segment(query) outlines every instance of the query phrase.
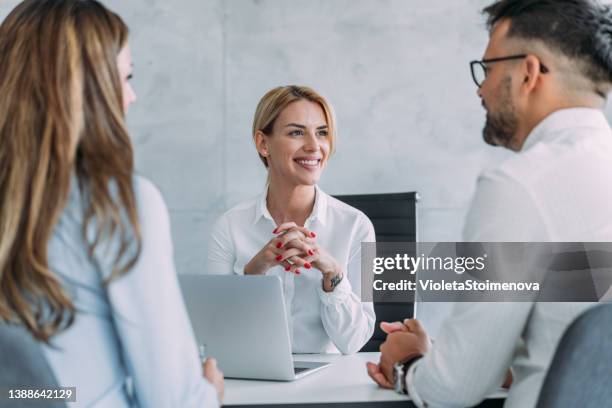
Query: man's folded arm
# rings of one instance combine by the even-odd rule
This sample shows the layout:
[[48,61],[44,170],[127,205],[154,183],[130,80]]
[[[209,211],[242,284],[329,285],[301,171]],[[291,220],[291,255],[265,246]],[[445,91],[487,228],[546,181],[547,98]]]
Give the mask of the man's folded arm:
[[527,302],[521,303],[480,303],[467,302],[456,304],[450,317],[442,327],[430,352],[413,366],[411,375],[407,377],[407,388],[415,400],[423,400],[429,407],[446,406],[471,406],[477,404],[499,388],[503,382],[513,358],[517,340],[520,336],[530,312],[532,304]]

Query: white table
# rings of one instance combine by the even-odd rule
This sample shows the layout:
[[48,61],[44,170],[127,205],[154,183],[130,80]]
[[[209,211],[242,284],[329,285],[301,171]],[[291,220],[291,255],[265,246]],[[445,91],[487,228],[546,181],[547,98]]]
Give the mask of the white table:
[[[331,362],[330,366],[297,380],[289,382],[262,381],[227,379],[225,384],[225,405],[317,404],[372,402],[377,406],[384,401],[390,402],[394,406],[412,406],[409,402],[409,398],[396,393],[391,390],[380,389],[369,377],[366,370],[366,361],[379,362],[379,352],[371,353],[359,353],[348,356],[344,356],[337,354],[324,354],[294,355],[295,359],[301,361],[320,361]],[[495,394],[494,398],[500,397]]]
[[372,353],[359,353],[348,356],[344,356],[337,354],[315,354],[295,355],[294,359],[300,361],[312,361],[331,362],[330,366],[297,380],[290,382],[260,381],[247,380],[227,379],[225,387],[225,405],[290,404],[301,403],[324,403],[370,401],[388,401],[409,400],[409,398],[398,394],[393,391],[381,389],[367,376],[366,365],[367,361],[379,362],[379,353]]

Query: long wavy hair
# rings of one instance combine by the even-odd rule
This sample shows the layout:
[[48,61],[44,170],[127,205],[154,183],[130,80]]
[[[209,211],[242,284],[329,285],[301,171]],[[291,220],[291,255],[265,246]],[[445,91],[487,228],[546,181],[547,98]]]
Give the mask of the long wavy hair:
[[[128,271],[140,255],[141,241],[133,184],[133,149],[126,129],[121,82],[117,65],[117,55],[127,43],[128,30],[121,18],[94,0],[25,0],[12,11],[0,26],[0,166],[0,319],[24,325],[37,339],[48,342],[52,336],[73,322],[76,310],[58,278],[49,267],[47,246],[68,199],[73,175],[77,177],[82,200],[85,204],[83,235],[91,257],[97,245],[104,239],[119,236],[120,242],[112,272],[104,284]],[[95,224],[96,237],[88,239],[86,232]]]

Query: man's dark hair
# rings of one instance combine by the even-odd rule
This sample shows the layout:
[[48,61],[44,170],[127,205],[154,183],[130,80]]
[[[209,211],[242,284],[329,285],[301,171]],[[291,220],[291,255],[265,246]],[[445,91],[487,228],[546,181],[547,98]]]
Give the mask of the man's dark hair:
[[500,0],[482,10],[488,16],[487,23],[490,30],[501,20],[509,18],[510,26],[507,36],[529,40],[539,40],[553,51],[557,51],[575,61],[581,61],[581,73],[594,84],[598,93],[606,93],[612,85],[612,12],[610,8],[592,0]]

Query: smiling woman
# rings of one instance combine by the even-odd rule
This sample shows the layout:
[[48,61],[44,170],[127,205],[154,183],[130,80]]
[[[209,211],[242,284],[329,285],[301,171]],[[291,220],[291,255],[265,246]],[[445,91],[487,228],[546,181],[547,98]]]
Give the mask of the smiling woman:
[[372,224],[364,214],[324,193],[317,185],[334,146],[336,129],[333,111],[327,100],[308,87],[284,86],[269,91],[258,104],[253,122],[253,137],[258,154],[268,170],[268,182],[265,190],[259,197],[238,205],[227,212],[218,220],[213,230],[209,247],[207,272],[216,274],[275,275],[282,280],[287,308],[292,347],[294,353],[341,352],[346,354],[359,351],[373,333],[375,319],[372,304],[360,302],[360,278],[361,242],[374,242],[375,236]]
[[330,152],[331,144],[329,127],[321,105],[305,99],[293,102],[281,112],[276,121],[266,127],[271,127],[271,131],[265,132],[258,129],[254,135],[257,150],[268,168],[270,177],[274,177],[279,182],[289,182],[295,184],[313,185],[319,179]]

